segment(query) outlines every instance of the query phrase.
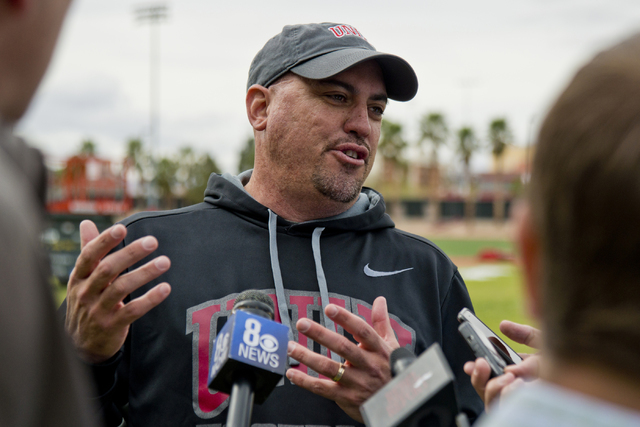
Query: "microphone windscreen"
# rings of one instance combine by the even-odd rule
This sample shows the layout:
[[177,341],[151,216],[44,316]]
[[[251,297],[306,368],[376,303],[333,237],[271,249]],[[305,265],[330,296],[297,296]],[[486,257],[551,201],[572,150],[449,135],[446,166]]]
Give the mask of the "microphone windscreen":
[[242,292],[236,297],[234,305],[246,300],[258,301],[262,302],[266,304],[273,310],[274,308],[274,304],[271,298],[267,295],[261,292],[256,290],[251,289]]
[[250,289],[242,292],[236,297],[232,312],[239,310],[247,311],[273,320],[274,316],[274,304],[271,298],[267,295],[259,291]]
[[405,347],[400,347],[392,351],[390,358],[390,366],[392,374],[394,377],[400,373],[410,365],[413,361],[417,359],[416,355],[411,351]]

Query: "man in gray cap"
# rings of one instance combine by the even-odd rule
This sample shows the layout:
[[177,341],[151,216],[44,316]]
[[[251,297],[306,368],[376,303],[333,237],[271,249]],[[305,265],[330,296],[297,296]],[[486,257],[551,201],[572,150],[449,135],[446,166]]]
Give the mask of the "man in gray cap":
[[[255,168],[238,176],[211,174],[203,203],[174,211],[137,214],[99,235],[92,222],[81,223],[83,249],[69,283],[66,325],[83,359],[93,365],[104,405],[115,425],[125,412],[131,425],[223,425],[227,417],[228,395],[206,388],[212,343],[231,310],[238,292],[254,287],[272,298],[276,306],[275,320],[291,327],[289,350],[291,368],[264,404],[254,408],[253,423],[276,425],[355,425],[362,421],[358,406],[390,379],[389,354],[400,345],[419,353],[435,342],[440,343],[456,375],[461,406],[473,419],[483,408],[461,366],[473,356],[457,333],[456,313],[472,304],[458,271],[444,253],[427,240],[395,229],[379,193],[362,186],[373,165],[387,99],[410,100],[417,91],[417,77],[407,62],[396,56],[378,52],[353,26],[327,23],[287,26],[258,52],[250,67],[246,98],[247,115],[255,133]],[[127,413],[118,408],[128,402]]]

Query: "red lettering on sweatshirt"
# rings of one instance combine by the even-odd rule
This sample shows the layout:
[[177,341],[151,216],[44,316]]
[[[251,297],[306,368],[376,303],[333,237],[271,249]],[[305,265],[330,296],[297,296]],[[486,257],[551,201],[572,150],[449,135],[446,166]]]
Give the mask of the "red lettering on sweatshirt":
[[[402,347],[412,344],[412,336],[411,332],[406,329],[398,322],[395,319],[391,318],[390,319],[391,326],[395,333],[397,337],[399,343],[401,347]],[[357,304],[356,309],[356,314],[362,316],[366,321],[369,325],[373,325],[371,317],[372,309],[366,306],[361,304]]]
[[[226,298],[210,301],[210,305],[201,305],[188,310],[188,318],[191,325],[187,330],[187,334],[197,331],[197,335],[192,338],[196,341],[194,348],[193,363],[198,365],[193,380],[197,385],[196,389],[194,383],[194,410],[200,418],[210,418],[219,414],[226,406],[221,406],[228,398],[227,394],[219,392],[211,392],[208,388],[208,379],[212,345],[219,331],[215,330],[217,323],[217,318],[223,316],[230,316],[236,298]],[[300,318],[313,318],[313,311],[322,309],[321,298],[318,292],[310,292],[300,295],[301,292],[296,292],[297,295],[290,295],[287,302],[289,307],[296,307],[292,314],[291,324],[293,328]],[[344,308],[365,319],[368,324],[372,325],[371,316],[372,309],[366,302],[352,298],[342,296],[329,298],[329,302]],[[405,327],[391,315],[390,319],[392,327],[397,336],[400,346],[414,346],[412,331]],[[305,335],[298,333],[298,343],[306,348],[313,349],[309,340]],[[306,365],[301,364],[292,368],[311,375],[315,375]],[[281,323],[279,310],[275,309],[274,321]],[[278,307],[276,294],[267,294],[274,302],[275,307]],[[335,331],[340,333],[341,327],[335,323]],[[327,349],[327,356],[331,357],[331,352]],[[319,378],[326,378],[320,374]]]
[[197,358],[198,362],[198,395],[197,397],[199,409],[205,413],[213,411],[228,398],[227,394],[219,392],[212,393],[208,388],[208,378],[210,363],[211,347],[210,343],[215,339],[215,334],[212,335],[211,326],[213,315],[221,310],[220,305],[212,305],[192,313],[192,323],[198,325],[198,354]]
[[[298,319],[293,319],[292,318],[291,327],[295,328],[296,321],[301,318],[308,318],[308,305],[314,305],[314,296],[295,296],[291,295],[289,299],[289,304],[297,306]],[[308,348],[308,338],[304,335],[298,332],[298,343],[302,346]],[[308,369],[306,365],[300,364],[294,368],[304,373],[308,373]]]

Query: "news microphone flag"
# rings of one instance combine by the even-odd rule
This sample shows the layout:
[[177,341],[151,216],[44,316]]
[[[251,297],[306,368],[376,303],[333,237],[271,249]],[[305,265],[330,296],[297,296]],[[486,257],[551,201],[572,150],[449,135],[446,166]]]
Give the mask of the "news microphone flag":
[[255,387],[255,403],[259,404],[263,402],[285,374],[287,366],[288,327],[263,317],[244,311],[238,310],[230,317],[219,333],[213,346],[208,385],[210,389],[225,393],[230,394],[235,376],[241,370],[252,370],[256,380]]

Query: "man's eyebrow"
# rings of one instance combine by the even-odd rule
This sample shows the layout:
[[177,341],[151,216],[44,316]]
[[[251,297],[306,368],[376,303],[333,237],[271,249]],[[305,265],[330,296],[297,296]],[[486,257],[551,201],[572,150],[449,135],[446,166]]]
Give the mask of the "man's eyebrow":
[[[333,85],[341,87],[345,90],[350,93],[356,93],[356,88],[352,85],[343,81],[335,79],[327,78],[329,79],[316,80],[312,80],[313,84],[320,86]],[[371,100],[377,101],[381,101],[387,104],[388,100],[387,94],[383,93],[378,93],[380,94],[375,94],[370,97]]]
[[371,97],[372,100],[377,101],[381,101],[385,103],[385,105],[388,101],[388,97],[386,94],[382,94],[376,94]]

